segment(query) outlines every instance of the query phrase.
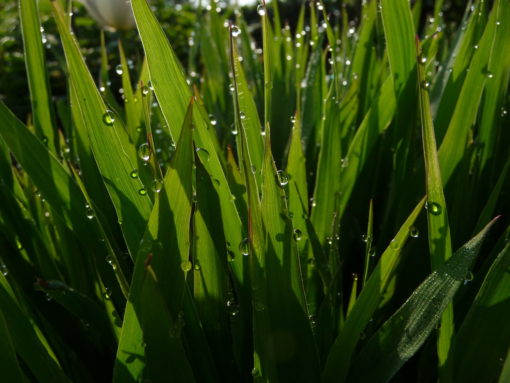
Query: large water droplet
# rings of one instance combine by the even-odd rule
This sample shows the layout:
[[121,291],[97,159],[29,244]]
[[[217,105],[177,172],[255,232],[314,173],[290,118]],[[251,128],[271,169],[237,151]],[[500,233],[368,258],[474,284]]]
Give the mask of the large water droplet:
[[115,71],[118,75],[122,75],[123,73],[123,68],[121,64],[118,64],[115,69]]
[[140,189],[139,188],[138,193],[139,195],[143,196],[147,195],[147,191],[144,187]]
[[278,170],[277,172],[277,176],[279,184],[281,187],[285,187],[288,183],[289,182],[289,178],[288,174],[284,171],[282,170]]
[[130,172],[130,177],[134,179],[138,178],[138,171],[139,170],[135,169],[134,170]]
[[409,233],[410,237],[414,238],[418,238],[420,234],[419,230],[415,226],[411,226],[409,229]]
[[249,242],[248,238],[246,238],[242,240],[239,245],[239,249],[240,253],[244,256],[248,256],[249,254]]
[[148,144],[149,143],[144,143],[140,145],[138,149],[138,154],[140,158],[141,159],[146,162],[149,161],[150,157],[150,148]]
[[102,119],[105,125],[106,124],[108,126],[113,126],[115,119],[114,113],[110,110],[107,110],[103,115]]
[[192,264],[189,260],[185,260],[181,262],[181,268],[183,272],[189,272],[192,268]]
[[154,179],[152,183],[152,190],[157,193],[159,193],[161,191],[162,187],[162,181],[158,179]]
[[434,202],[429,202],[428,200],[425,206],[425,207],[430,214],[435,215],[440,215],[442,211],[442,208],[438,203]]
[[238,26],[234,25],[232,25],[231,30],[232,35],[233,37],[237,37],[241,34],[241,30]]
[[196,148],[196,152],[198,156],[201,160],[205,162],[209,161],[209,157],[210,157],[209,153],[206,149],[202,148]]
[[264,16],[266,13],[266,11],[263,5],[261,4],[260,3],[257,7],[257,12],[260,16]]

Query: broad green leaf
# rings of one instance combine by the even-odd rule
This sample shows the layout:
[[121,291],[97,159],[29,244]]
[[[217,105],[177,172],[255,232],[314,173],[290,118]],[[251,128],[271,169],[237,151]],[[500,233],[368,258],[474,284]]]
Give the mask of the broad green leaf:
[[510,245],[507,244],[495,260],[485,278],[482,285],[458,331],[454,342],[455,358],[455,381],[496,381],[501,367],[500,361],[506,356],[510,342],[510,325],[506,314],[510,311],[510,275],[508,271],[510,267]]
[[[351,368],[351,381],[362,382],[376,379],[381,382],[388,382],[405,362],[420,348],[441,318],[441,314],[452,300],[457,290],[461,286],[477,256],[483,241],[494,220],[477,235],[455,252],[453,256],[426,278],[402,306],[391,316],[368,342],[357,357]],[[370,365],[370,369],[362,367]]]

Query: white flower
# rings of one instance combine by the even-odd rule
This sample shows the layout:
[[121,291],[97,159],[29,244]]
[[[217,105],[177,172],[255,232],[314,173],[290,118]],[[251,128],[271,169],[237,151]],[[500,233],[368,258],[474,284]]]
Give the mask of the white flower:
[[84,4],[91,16],[103,27],[117,29],[129,29],[135,27],[135,21],[131,7],[131,2],[128,0],[78,0]]

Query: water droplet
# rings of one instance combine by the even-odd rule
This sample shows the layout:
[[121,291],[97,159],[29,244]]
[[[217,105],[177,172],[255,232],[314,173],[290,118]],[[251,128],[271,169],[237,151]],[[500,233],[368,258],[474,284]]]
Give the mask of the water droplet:
[[144,186],[142,189],[141,187],[138,191],[138,194],[142,196],[143,196],[147,195],[147,191]]
[[309,319],[310,324],[312,328],[315,328],[317,324],[316,319],[317,318],[313,315],[309,315],[308,319]]
[[414,238],[418,238],[420,234],[419,230],[415,226],[411,226],[409,229],[409,233],[410,237]]
[[422,56],[420,60],[421,63],[424,64],[427,62],[427,58],[423,56]]
[[246,238],[242,240],[239,245],[239,249],[240,253],[244,256],[248,256],[250,248],[249,247],[249,242],[248,238]]
[[241,29],[235,25],[232,25],[231,30],[232,36],[234,37],[238,37],[241,33]]
[[94,211],[89,204],[86,204],[85,207],[86,212],[86,216],[89,220],[93,219],[95,215],[94,212]]
[[194,266],[194,270],[196,271],[200,271],[201,269],[201,267],[197,262]]
[[480,47],[478,45],[474,45],[474,49],[476,50]]
[[114,113],[110,110],[107,110],[103,115],[102,119],[105,125],[106,124],[108,126],[113,126],[115,119]]
[[8,274],[8,270],[7,266],[3,263],[1,264],[0,265],[0,270],[3,276],[6,277]]
[[162,189],[162,181],[158,179],[154,179],[152,183],[152,190],[157,193],[159,193]]
[[468,272],[465,278],[464,279],[464,285],[465,285],[473,281],[474,279],[474,274],[472,272]]
[[436,216],[441,214],[442,210],[442,208],[438,203],[432,202],[427,201],[425,207],[429,213]]
[[363,234],[362,237],[362,241],[366,243],[371,239],[369,235],[367,234]]
[[430,85],[430,82],[425,80],[421,82],[421,87],[424,89],[429,89]]
[[240,114],[240,118],[241,120],[245,120],[246,118],[246,117],[245,113],[241,111]]
[[201,161],[205,162],[209,161],[210,156],[208,151],[206,149],[202,148],[196,148],[196,150],[195,150],[198,156],[201,160]]
[[501,117],[505,117],[508,113],[508,112],[503,106],[501,109],[500,115]]
[[144,97],[148,95],[150,93],[150,89],[149,87],[145,85],[144,87],[143,85],[141,92],[142,92],[142,96],[144,96]]
[[293,114],[290,119],[292,125],[293,124],[294,126],[296,119],[294,115]]
[[264,16],[266,13],[266,11],[263,5],[261,4],[260,3],[257,7],[257,12],[260,16]]
[[217,125],[217,121],[214,116],[215,115],[210,114],[209,117],[211,125],[215,126]]
[[297,229],[295,229],[294,232],[293,236],[296,241],[300,241],[302,237],[302,233],[301,230]]
[[138,178],[138,170],[136,169],[135,168],[132,172],[131,170],[130,177],[134,179]]
[[390,244],[391,248],[396,249],[394,250],[398,250],[400,247],[400,246],[399,242],[394,239],[393,239]]
[[118,75],[122,75],[123,73],[123,68],[121,64],[118,64],[115,69],[115,71]]
[[181,262],[181,270],[184,272],[189,272],[192,268],[192,264],[189,260],[185,260]]
[[343,168],[347,168],[349,164],[349,160],[348,157],[346,157],[341,159],[341,167]]
[[488,79],[492,79],[493,77],[493,73],[489,71],[488,72],[487,70],[486,75]]
[[149,161],[150,157],[150,148],[148,144],[149,143],[144,143],[140,145],[138,149],[138,154],[140,158],[141,159],[146,162]]
[[106,287],[104,292],[103,295],[106,300],[110,300],[111,298],[112,293],[110,288]]
[[288,174],[284,171],[282,170],[278,170],[277,172],[277,176],[279,184],[281,187],[285,187],[288,183],[289,182],[289,178]]

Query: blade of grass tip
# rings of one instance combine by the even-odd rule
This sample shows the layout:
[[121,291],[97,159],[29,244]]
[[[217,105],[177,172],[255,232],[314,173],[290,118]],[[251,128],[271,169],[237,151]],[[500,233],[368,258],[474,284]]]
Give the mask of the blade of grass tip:
[[[263,129],[265,130],[270,122],[271,110],[271,96],[273,84],[272,83],[272,59],[271,50],[274,45],[273,41],[270,37],[271,30],[268,18],[265,0],[263,0],[263,5],[264,13],[262,16],[262,29],[264,73],[264,125]],[[273,7],[277,10],[277,5],[274,1]],[[277,19],[279,23],[278,17]]]
[[140,100],[135,97],[132,87],[130,73],[122,42],[119,38],[118,42],[120,61],[120,67],[122,70],[121,74],[123,94],[125,116],[126,118],[126,128],[132,142],[136,143],[137,134],[136,130],[139,126],[141,117],[136,104],[138,104]]
[[70,74],[73,79],[82,113],[82,117],[89,133],[92,149],[99,169],[105,180],[106,186],[115,207],[118,219],[131,255],[135,255],[153,205],[139,179],[133,179],[130,175],[135,168],[136,154],[123,125],[106,107],[97,89],[85,63],[76,40],[66,26],[64,12],[57,2],[52,2],[52,8],[60,35],[69,69]]
[[[383,325],[368,342],[352,365],[350,381],[355,382],[365,382],[369,381],[388,382],[407,360],[413,356],[423,344],[440,319],[442,313],[450,303],[458,289],[462,284],[477,256],[486,234],[496,220],[493,220],[476,236],[464,245],[447,261],[429,275],[412,294],[408,299]],[[370,364],[370,369],[364,368]]]
[[48,77],[46,67],[46,62],[42,40],[42,29],[39,17],[38,4],[37,0],[20,0],[19,5],[20,19],[25,55],[25,63],[28,76],[28,81],[34,124],[38,138],[46,144],[51,152],[56,154],[56,136],[54,128],[54,119]]
[[363,239],[365,243],[365,257],[363,277],[363,281],[362,286],[364,287],[366,283],[370,270],[370,259],[372,255],[373,231],[373,200],[370,200],[369,209],[368,221],[367,226],[367,231]]
[[391,243],[382,254],[379,261],[364,286],[344,325],[336,339],[331,349],[326,361],[323,373],[323,382],[345,382],[346,380],[353,353],[362,333],[378,306],[388,285],[392,279],[399,264],[402,258],[401,256],[402,250],[409,236],[410,231],[423,207],[425,200],[423,199],[415,208],[398,231]]
[[493,263],[484,280],[455,338],[455,350],[460,350],[455,355],[455,381],[496,381],[501,368],[500,362],[507,352],[510,339],[510,325],[507,315],[510,309],[510,272],[510,244],[507,244]]
[[[149,367],[150,359],[145,360],[146,350],[142,345],[147,330],[155,343],[146,346],[156,353],[155,345],[160,344],[165,348],[171,347],[181,360],[186,360],[180,345],[172,341],[158,343],[156,330],[147,325],[151,322],[160,329],[165,328],[171,324],[162,324],[155,313],[159,307],[167,307],[171,312],[165,312],[164,317],[172,317],[171,323],[177,320],[181,308],[185,285],[185,275],[194,267],[189,260],[189,233],[191,214],[193,150],[192,145],[192,122],[193,106],[190,102],[185,118],[177,148],[170,167],[165,176],[163,188],[159,193],[138,253],[121,335],[114,372],[114,382],[136,381],[146,368],[153,368],[159,373],[164,367],[160,356],[156,357],[153,367]],[[150,294],[154,293],[154,302]]]
[[[420,85],[419,96],[421,119],[423,148],[425,164],[427,199],[426,203],[428,227],[428,239],[432,270],[437,270],[452,254],[452,249],[446,202],[443,191],[440,168],[433,125],[427,86],[423,85],[426,83],[424,65],[421,59],[421,50],[419,41],[417,41],[418,80]],[[452,380],[452,372],[446,363],[450,352],[451,343],[454,331],[453,310],[453,305],[449,304],[442,316],[438,339],[437,349],[441,379],[447,382]]]

